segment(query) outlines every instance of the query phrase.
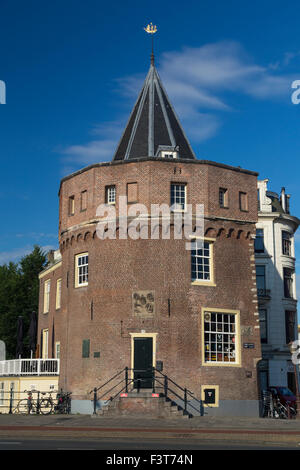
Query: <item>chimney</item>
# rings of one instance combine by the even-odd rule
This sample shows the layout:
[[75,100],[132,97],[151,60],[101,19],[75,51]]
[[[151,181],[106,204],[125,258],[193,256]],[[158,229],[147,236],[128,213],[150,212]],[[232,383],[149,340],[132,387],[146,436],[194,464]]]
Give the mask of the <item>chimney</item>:
[[280,200],[283,211],[286,212],[286,202],[285,189],[286,188],[282,187],[281,192]]

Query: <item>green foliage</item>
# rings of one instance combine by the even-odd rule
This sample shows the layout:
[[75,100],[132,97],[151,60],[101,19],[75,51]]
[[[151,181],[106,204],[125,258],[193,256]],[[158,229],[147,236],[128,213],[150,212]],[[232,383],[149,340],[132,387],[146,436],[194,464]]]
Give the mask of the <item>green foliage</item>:
[[46,262],[46,256],[39,246],[34,246],[32,253],[23,257],[18,264],[11,263],[0,266],[0,339],[6,343],[6,351],[7,359],[15,359],[16,349],[17,321],[19,316],[23,316],[24,334],[24,352],[23,357],[30,357],[28,345],[28,333],[31,311],[38,311],[39,283],[38,275],[45,266]]

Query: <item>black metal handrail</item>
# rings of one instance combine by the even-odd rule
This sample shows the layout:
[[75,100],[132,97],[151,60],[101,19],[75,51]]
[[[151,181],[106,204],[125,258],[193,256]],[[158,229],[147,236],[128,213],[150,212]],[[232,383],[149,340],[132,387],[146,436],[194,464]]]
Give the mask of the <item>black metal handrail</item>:
[[[165,374],[153,367],[149,369],[135,369],[126,367],[120,371],[99,387],[95,387],[90,393],[94,392],[94,396],[93,400],[94,404],[94,413],[96,415],[97,401],[108,395],[113,390],[117,388],[121,383],[125,382],[125,384],[115,395],[110,397],[107,401],[112,401],[116,398],[123,392],[128,393],[128,389],[131,384],[136,385],[137,391],[139,393],[142,382],[147,382],[152,381],[152,392],[155,393],[156,389],[163,389],[159,394],[167,399],[171,400],[170,395],[179,399],[183,404],[183,406],[176,404],[188,414],[188,407],[192,408],[203,417],[204,411],[203,404],[203,400],[195,398],[193,392],[181,386]],[[104,392],[101,396],[97,396],[97,392],[121,375],[124,372],[124,377],[109,389]],[[150,373],[149,377],[144,378],[140,376],[136,377],[136,375],[140,373]],[[191,398],[198,404],[198,408],[192,404],[189,398]],[[133,372],[133,378],[129,378],[129,372]],[[170,387],[170,383],[172,384],[172,388]],[[176,390],[173,389],[175,385]],[[158,373],[159,377],[155,374]]]

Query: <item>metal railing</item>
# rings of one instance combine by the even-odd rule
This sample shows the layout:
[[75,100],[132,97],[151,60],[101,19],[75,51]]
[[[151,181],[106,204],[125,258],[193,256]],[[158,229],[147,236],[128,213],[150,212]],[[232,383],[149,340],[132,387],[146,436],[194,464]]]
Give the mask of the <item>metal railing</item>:
[[[96,414],[97,406],[97,402],[105,398],[106,403],[114,400],[123,393],[129,393],[129,388],[136,389],[138,394],[142,386],[143,382],[151,383],[152,393],[157,393],[166,399],[174,402],[177,406],[183,410],[184,414],[188,414],[192,415],[194,411],[202,417],[204,414],[204,402],[194,397],[193,392],[181,386],[165,374],[155,368],[145,370],[131,369],[127,367],[118,372],[104,383],[90,391],[90,394],[93,394],[94,414]],[[130,371],[133,378],[129,378]],[[113,393],[108,399],[107,397],[113,392]],[[100,397],[98,393],[101,389]],[[144,376],[146,373],[148,376]]]
[[23,391],[12,388],[9,390],[0,390],[0,414],[7,414],[41,414],[60,413],[65,412],[63,409],[63,404],[61,398],[70,397],[71,394],[56,390],[23,390]]
[[16,359],[14,360],[10,360],[0,361],[0,376],[13,376],[32,375],[36,376],[45,375],[59,375],[60,369],[60,359]]
[[257,291],[257,296],[260,297],[270,298],[271,296],[271,291],[270,289],[258,288]]

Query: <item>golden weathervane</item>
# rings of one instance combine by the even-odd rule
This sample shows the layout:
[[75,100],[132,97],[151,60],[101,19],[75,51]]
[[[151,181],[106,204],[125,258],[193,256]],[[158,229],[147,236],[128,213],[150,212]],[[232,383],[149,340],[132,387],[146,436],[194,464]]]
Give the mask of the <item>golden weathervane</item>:
[[147,33],[152,35],[152,47],[151,60],[151,64],[154,65],[154,60],[153,43],[153,36],[157,31],[157,26],[150,23],[144,29]]
[[152,35],[156,33],[157,31],[157,26],[152,24],[151,22],[150,24],[148,24],[146,28],[143,29],[149,34],[153,34]]

